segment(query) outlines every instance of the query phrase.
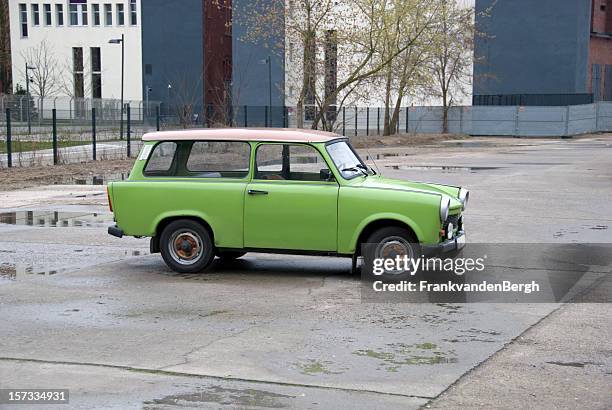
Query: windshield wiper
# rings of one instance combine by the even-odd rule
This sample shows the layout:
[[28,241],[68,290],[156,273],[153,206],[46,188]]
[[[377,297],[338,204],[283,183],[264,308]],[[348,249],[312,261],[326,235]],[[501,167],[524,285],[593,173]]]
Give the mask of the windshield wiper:
[[363,173],[364,176],[368,176],[368,172],[358,165],[359,166],[351,167],[350,167],[342,169],[342,172],[346,172],[348,171],[355,172],[359,172]]
[[361,169],[365,172],[365,176],[369,176],[370,175],[369,172],[371,170],[375,176],[375,174],[376,174],[372,168],[370,168],[363,164],[357,164],[356,166]]

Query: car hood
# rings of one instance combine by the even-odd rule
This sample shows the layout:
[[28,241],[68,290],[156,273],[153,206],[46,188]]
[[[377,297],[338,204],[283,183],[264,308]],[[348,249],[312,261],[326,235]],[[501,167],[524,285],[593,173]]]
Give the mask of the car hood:
[[448,196],[451,199],[450,210],[460,209],[462,205],[458,198],[460,188],[453,186],[439,184],[416,182],[388,178],[378,175],[373,176],[369,176],[366,178],[360,178],[359,181],[355,181],[355,185],[364,188],[390,189],[394,190],[403,191],[420,192],[428,194],[440,194]]

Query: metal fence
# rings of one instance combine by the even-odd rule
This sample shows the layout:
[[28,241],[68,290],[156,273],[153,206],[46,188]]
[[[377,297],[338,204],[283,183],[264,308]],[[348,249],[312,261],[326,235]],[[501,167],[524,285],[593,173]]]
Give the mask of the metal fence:
[[[9,95],[0,95],[0,110],[4,113],[8,107],[11,111],[13,124],[24,126],[29,125],[33,127],[51,124],[53,110],[56,110],[57,121],[63,124],[77,125],[88,123],[91,119],[91,108],[96,109],[99,122],[112,123],[116,121],[117,125],[121,116],[121,101],[116,99],[99,99],[56,97],[39,98],[32,95],[19,94]],[[162,104],[157,101],[143,101],[125,100],[124,105],[130,104],[131,110],[131,118],[133,122],[143,122],[153,120],[156,110]],[[4,123],[4,119],[0,119],[0,124]]]
[[[3,110],[0,120],[0,167],[13,166],[29,166],[133,157],[141,146],[141,136],[148,131],[217,126],[252,127],[298,127],[311,128],[317,112],[315,107],[305,107],[302,121],[298,121],[296,108],[292,107],[242,106],[231,107],[223,118],[207,109],[197,112],[182,113],[168,109],[158,103],[126,103],[123,115],[113,100],[78,101],[79,109],[75,110],[75,100],[68,107],[55,103],[55,108],[48,108],[31,102],[30,127],[27,120],[28,103],[14,95],[12,99],[0,98]],[[479,136],[558,137],[601,131],[612,131],[612,102],[599,102],[594,104],[554,107],[532,106],[475,106],[453,107],[448,110],[448,132]],[[379,107],[345,107],[327,114],[333,121],[332,130],[346,136],[373,136],[383,134],[384,109]],[[443,107],[403,107],[395,123],[398,133],[412,134],[421,133],[443,133]]]

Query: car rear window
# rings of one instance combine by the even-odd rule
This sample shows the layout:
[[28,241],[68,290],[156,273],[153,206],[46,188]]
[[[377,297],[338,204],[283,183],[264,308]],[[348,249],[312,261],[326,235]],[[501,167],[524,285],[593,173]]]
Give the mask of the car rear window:
[[144,172],[149,175],[165,175],[169,174],[173,165],[175,155],[177,148],[177,144],[174,142],[162,142],[157,144],[153,150],[146,165]]
[[221,141],[198,141],[193,143],[188,158],[186,165],[187,171],[193,176],[208,178],[243,178],[247,176],[249,171],[250,151],[250,145],[245,142]]

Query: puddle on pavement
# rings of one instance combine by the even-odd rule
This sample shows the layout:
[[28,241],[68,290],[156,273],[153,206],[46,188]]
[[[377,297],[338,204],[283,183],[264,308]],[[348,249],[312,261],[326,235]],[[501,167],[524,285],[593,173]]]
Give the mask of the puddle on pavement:
[[253,407],[276,408],[286,408],[290,406],[287,400],[294,399],[294,396],[276,393],[268,391],[253,389],[237,389],[225,388],[217,386],[206,387],[194,392],[181,394],[169,395],[159,399],[155,399],[143,402],[143,409],[149,409],[158,408],[161,406],[192,407],[201,407],[207,403],[212,403],[223,406],[229,406],[237,408]]
[[0,213],[0,224],[45,227],[89,227],[107,225],[113,222],[113,215],[109,213],[94,213],[72,212],[48,211],[16,211],[14,212],[6,212]]
[[465,172],[473,173],[482,171],[497,170],[503,167],[485,166],[474,166],[470,167],[458,166],[442,166],[424,165],[420,166],[400,165],[392,165],[387,167],[397,170],[427,170],[440,171],[444,173],[448,173]]
[[510,164],[515,165],[524,165],[545,166],[554,166],[567,165],[571,165],[571,163],[563,162],[513,162]]
[[[8,263],[4,262],[0,262],[0,284],[4,281],[15,281],[35,277],[52,277],[59,273],[75,271],[82,268],[82,266],[75,266],[67,268],[46,268],[34,265]],[[117,251],[117,256],[134,257],[148,254],[148,252],[137,250],[127,250],[122,252]],[[81,252],[83,251],[78,249],[74,252]]]
[[53,269],[47,270],[41,269],[37,269],[32,266],[20,266],[8,263],[0,263],[0,280],[7,280],[14,281],[23,276],[30,276],[34,275],[39,276],[52,276],[68,269]]
[[435,343],[428,342],[410,345],[402,343],[388,344],[389,349],[365,349],[354,351],[354,355],[375,359],[379,361],[379,370],[383,369],[389,372],[397,372],[402,366],[423,365],[433,365],[453,363],[457,363],[458,360],[453,350],[444,353]]
[[[447,144],[449,145],[468,148],[491,147],[495,147],[499,145],[499,143],[495,141],[471,141],[468,140],[464,141],[443,141],[443,144]],[[530,145],[528,144],[516,144],[519,145]]]

